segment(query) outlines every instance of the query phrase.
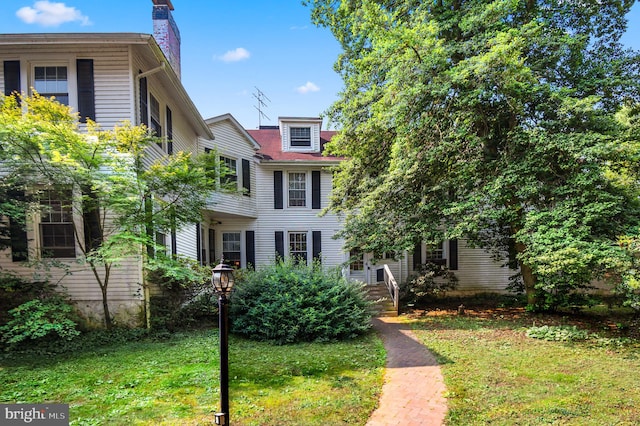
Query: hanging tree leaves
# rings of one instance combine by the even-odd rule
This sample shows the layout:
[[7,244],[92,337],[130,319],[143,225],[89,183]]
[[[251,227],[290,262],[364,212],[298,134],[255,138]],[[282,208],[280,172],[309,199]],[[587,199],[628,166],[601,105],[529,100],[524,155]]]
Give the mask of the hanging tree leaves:
[[637,143],[620,143],[627,126],[615,116],[623,106],[638,104],[640,62],[637,53],[623,48],[619,41],[626,28],[625,15],[634,2],[597,0],[570,1],[462,0],[436,1],[308,0],[316,24],[329,28],[344,49],[335,66],[345,82],[343,91],[327,115],[342,130],[329,146],[331,153],[348,157],[336,177],[331,208],[346,215],[344,235],[348,246],[375,252],[412,249],[418,240],[434,243],[444,238],[463,237],[519,268],[530,304],[547,308],[559,301],[544,298],[552,293],[566,295],[624,264],[626,256],[614,242],[637,222],[639,210],[634,186],[615,177],[637,150]]

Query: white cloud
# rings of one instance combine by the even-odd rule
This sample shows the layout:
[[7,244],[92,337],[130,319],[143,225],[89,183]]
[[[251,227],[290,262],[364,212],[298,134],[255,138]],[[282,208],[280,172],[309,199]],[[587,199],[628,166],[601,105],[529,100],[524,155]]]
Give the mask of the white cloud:
[[78,10],[74,7],[69,7],[62,3],[51,2],[47,0],[42,1],[36,1],[32,7],[22,7],[16,12],[16,16],[26,23],[31,24],[38,24],[42,26],[58,26],[63,23],[78,21],[82,26],[91,25],[91,21]]
[[233,50],[227,52],[221,56],[213,57],[216,59],[218,59],[224,62],[236,62],[248,59],[250,56],[250,52],[242,47],[240,47]]
[[310,92],[316,92],[320,90],[320,88],[312,82],[309,81],[304,85],[297,88],[296,87],[296,91],[301,94],[306,94]]
[[308,26],[291,26],[290,29],[291,30],[293,31],[304,30],[308,29]]

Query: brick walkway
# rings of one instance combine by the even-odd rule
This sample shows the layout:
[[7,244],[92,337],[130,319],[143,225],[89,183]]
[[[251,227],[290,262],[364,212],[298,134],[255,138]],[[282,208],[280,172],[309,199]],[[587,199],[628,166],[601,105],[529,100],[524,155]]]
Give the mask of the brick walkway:
[[412,426],[439,426],[443,424],[447,409],[446,400],[444,396],[445,387],[439,367],[434,357],[417,339],[411,330],[411,326],[403,323],[396,317],[381,317],[373,320],[374,327],[382,336],[387,354],[385,381],[378,407],[367,422],[367,426],[391,426],[395,425]]

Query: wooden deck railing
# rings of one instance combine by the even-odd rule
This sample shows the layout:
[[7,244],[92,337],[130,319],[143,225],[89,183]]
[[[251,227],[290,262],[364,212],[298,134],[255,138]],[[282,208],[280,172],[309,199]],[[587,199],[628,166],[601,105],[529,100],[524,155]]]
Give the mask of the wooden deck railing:
[[384,263],[384,282],[388,290],[393,302],[394,307],[398,315],[400,314],[399,293],[399,287],[388,265]]

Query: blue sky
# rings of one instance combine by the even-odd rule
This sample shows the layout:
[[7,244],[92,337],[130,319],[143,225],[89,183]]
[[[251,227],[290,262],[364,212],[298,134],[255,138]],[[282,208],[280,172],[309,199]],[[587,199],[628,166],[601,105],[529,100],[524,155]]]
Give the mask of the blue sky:
[[[245,0],[241,2],[206,0],[171,0],[175,8],[173,15],[180,30],[182,42],[182,82],[204,118],[230,113],[247,129],[257,128],[259,122],[258,101],[254,96],[258,89],[266,95],[264,112],[269,118],[263,118],[261,124],[277,124],[278,116],[318,116],[327,109],[336,98],[342,86],[341,79],[332,69],[341,48],[327,29],[315,27],[310,21],[310,10],[302,5],[299,0]],[[97,1],[75,0],[0,0],[1,33],[53,32],[119,32],[152,33],[152,0],[103,0]],[[640,3],[636,2],[629,16],[629,30],[623,41],[630,47],[640,50]]]

